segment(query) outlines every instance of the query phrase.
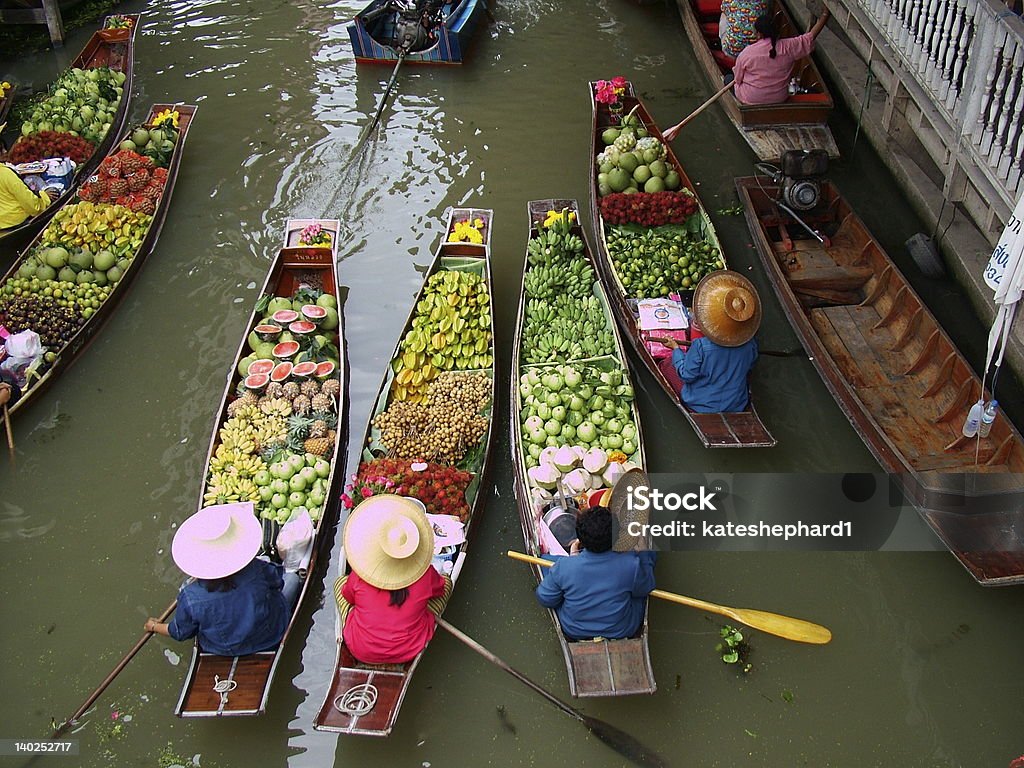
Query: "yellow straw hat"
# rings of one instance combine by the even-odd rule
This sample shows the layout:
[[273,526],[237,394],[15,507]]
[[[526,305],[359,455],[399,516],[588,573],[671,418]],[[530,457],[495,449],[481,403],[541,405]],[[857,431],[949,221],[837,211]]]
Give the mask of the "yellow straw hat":
[[693,310],[703,334],[717,344],[727,347],[737,347],[752,339],[759,327],[762,315],[759,297],[753,285],[745,276],[730,270],[719,270],[706,275],[698,284],[694,292]]
[[434,536],[422,503],[415,499],[389,494],[370,496],[358,505],[349,516],[344,533],[344,549],[349,565],[362,579],[371,585],[384,590],[402,589],[416,582],[430,566],[434,548]]

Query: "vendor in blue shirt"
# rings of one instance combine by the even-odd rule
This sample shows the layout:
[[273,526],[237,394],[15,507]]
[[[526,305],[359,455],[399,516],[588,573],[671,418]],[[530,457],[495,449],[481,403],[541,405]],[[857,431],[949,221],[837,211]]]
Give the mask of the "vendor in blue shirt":
[[697,413],[743,412],[748,406],[748,375],[758,356],[758,346],[754,337],[761,320],[760,302],[755,287],[743,275],[729,270],[719,270],[708,275],[699,282],[694,294],[693,313],[703,335],[693,341],[688,350],[684,350],[673,338],[661,341],[672,350],[671,356],[659,362],[659,369],[680,396],[683,403]]
[[606,506],[595,506],[581,513],[577,523],[577,541],[573,543],[570,557],[554,557],[554,566],[546,570],[542,583],[537,587],[536,596],[541,605],[555,610],[564,633],[572,641],[600,637],[611,639],[632,637],[639,633],[644,616],[647,596],[655,586],[653,570],[656,557],[656,552],[612,552],[612,514]]
[[176,533],[172,545],[172,559],[191,578],[182,586],[173,620],[166,624],[150,617],[145,624],[145,630],[181,640],[197,637],[202,651],[225,656],[241,656],[273,648],[283,637],[296,602],[301,580],[296,572],[284,572],[282,567],[256,557],[262,547],[262,526],[255,516],[252,502],[206,507],[183,522]]

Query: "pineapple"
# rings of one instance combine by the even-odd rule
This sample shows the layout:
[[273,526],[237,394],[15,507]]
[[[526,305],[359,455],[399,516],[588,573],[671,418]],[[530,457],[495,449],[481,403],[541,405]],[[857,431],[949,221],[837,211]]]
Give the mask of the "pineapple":
[[284,397],[290,400],[294,400],[301,392],[299,385],[295,382],[287,382],[283,388],[283,393]]
[[301,384],[301,390],[302,394],[310,398],[314,397],[320,393],[320,385],[314,380],[307,380]]
[[283,385],[278,382],[271,382],[265,390],[267,397],[274,398],[278,398],[283,397]]
[[149,215],[154,215],[156,207],[154,201],[148,197],[142,199],[137,205],[135,209],[144,214]]
[[326,437],[320,437],[318,438],[312,438],[305,440],[303,445],[304,451],[315,455],[324,456],[330,453],[332,446],[332,442]]
[[310,398],[305,395],[298,395],[292,402],[293,411],[298,414],[305,415],[309,415],[311,408],[311,403]]
[[310,418],[314,421],[323,421],[328,429],[334,429],[337,424],[337,415],[329,411],[314,411],[310,414]]
[[148,175],[143,171],[139,170],[131,175],[127,178],[129,189],[134,192],[142,191],[148,184]]
[[321,393],[312,397],[311,401],[312,407],[314,411],[328,411],[332,410],[335,404],[333,398],[327,395]]
[[325,438],[328,433],[328,427],[326,422],[322,420],[317,420],[312,422],[309,433],[309,438]]
[[252,406],[258,404],[258,398],[251,390],[247,390],[241,397],[237,398],[228,405],[227,411],[229,416],[235,416],[239,410],[247,406]]
[[301,414],[294,414],[288,420],[288,432],[289,440],[295,439],[300,441],[306,438],[309,434],[313,424],[313,420]]
[[108,187],[108,195],[115,198],[120,198],[127,195],[130,191],[128,183],[124,178],[112,178]]
[[340,381],[337,379],[329,379],[321,384],[321,393],[336,399],[340,393]]

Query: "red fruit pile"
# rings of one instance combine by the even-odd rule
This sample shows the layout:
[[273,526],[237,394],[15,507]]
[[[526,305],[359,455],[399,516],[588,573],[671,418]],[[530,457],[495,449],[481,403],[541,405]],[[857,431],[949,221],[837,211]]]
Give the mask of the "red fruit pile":
[[681,224],[697,210],[697,200],[688,190],[647,193],[641,192],[632,194],[618,193],[608,194],[600,200],[601,214],[603,219],[610,224],[635,224],[652,227],[670,224]]
[[100,164],[98,174],[83,185],[79,192],[79,198],[85,201],[117,204],[150,215],[154,213],[156,205],[163,193],[167,175],[167,169],[155,167],[152,159],[129,150],[123,150],[106,158]]
[[419,499],[431,514],[444,514],[457,517],[465,523],[468,519],[470,510],[465,498],[465,492],[472,478],[470,473],[447,466],[426,462],[426,468],[418,471],[412,469],[413,462],[409,460],[383,458],[361,464],[354,482],[347,487],[347,493],[341,497],[345,506],[350,507],[373,495],[387,493]]
[[47,158],[68,157],[77,164],[87,161],[95,151],[95,145],[83,138],[66,132],[42,131],[29,136],[22,136],[14,145],[10,152],[9,161],[16,164],[38,161]]

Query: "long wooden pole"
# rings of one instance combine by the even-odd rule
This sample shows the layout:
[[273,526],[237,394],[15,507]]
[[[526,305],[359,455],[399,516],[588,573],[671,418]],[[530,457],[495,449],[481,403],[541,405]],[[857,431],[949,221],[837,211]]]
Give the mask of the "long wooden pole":
[[[831,641],[832,633],[826,627],[803,620],[758,610],[750,609],[732,608],[658,589],[648,593],[660,599],[726,616],[745,625],[786,639],[813,644],[825,644]],[[508,551],[507,555],[512,559],[548,568],[554,564],[550,561],[514,551]]]
[[8,407],[6,401],[3,405],[3,415],[6,435],[10,458],[13,464],[15,458],[15,447],[14,442]]
[[599,719],[588,716],[564,702],[511,666],[473,639],[443,619],[438,616],[437,624],[477,653],[535,691],[564,713],[584,724],[597,738],[637,765],[647,768],[662,768],[667,765],[660,756],[643,745],[633,737],[617,728]]
[[675,139],[681,129],[688,123],[721,97],[734,86],[734,81],[730,81],[689,115],[678,123],[663,132],[663,136],[667,142]]
[[[64,721],[54,732],[50,739],[58,738],[86,712],[154,634],[148,630],[136,643],[133,648],[129,651],[71,717]],[[167,608],[159,618],[157,622],[163,622],[172,614],[178,604],[176,598]]]

